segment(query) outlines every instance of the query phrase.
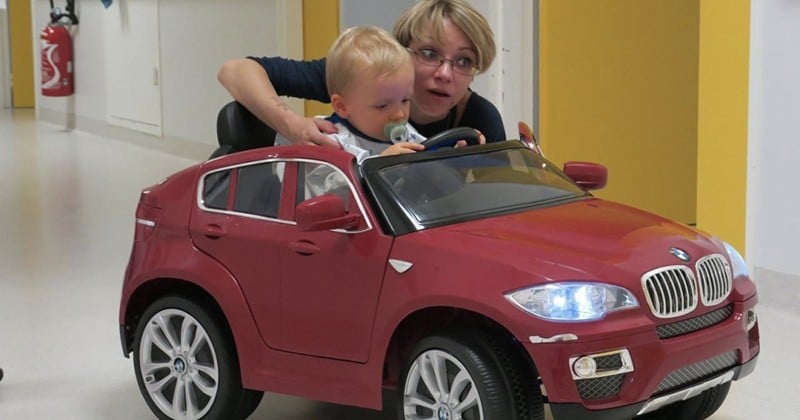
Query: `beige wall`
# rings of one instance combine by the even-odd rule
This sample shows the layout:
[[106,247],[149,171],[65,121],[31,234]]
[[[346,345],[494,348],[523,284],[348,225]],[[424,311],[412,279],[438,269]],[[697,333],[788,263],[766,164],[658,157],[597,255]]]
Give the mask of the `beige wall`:
[[596,194],[601,197],[636,206],[685,223],[695,223],[697,171],[697,122],[699,9],[697,0],[605,0],[540,0],[540,136],[547,157],[559,164],[567,160],[586,160],[602,163],[609,168],[609,186]]
[[740,252],[745,253],[745,234],[747,195],[748,106],[750,18],[750,0],[705,0],[700,3],[700,46],[698,136],[697,224],[699,228],[711,232],[734,245]]
[[13,90],[12,106],[16,108],[31,108],[35,106],[34,69],[33,51],[31,47],[33,43],[33,32],[31,14],[31,0],[10,0],[8,4],[9,20],[9,32],[11,55],[10,59]]

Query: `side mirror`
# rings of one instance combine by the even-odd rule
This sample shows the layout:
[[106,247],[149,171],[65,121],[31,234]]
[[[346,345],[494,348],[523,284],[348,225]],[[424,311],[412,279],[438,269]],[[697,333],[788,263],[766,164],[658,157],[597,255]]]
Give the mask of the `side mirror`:
[[337,195],[329,193],[318,196],[305,201],[297,205],[295,213],[296,222],[301,231],[315,231],[337,229],[351,229],[357,226],[361,218],[358,213],[350,214],[346,212],[344,200]]
[[587,162],[577,162],[571,161],[565,163],[562,171],[581,187],[587,190],[595,190],[604,188],[607,184],[608,172],[606,167],[597,163]]

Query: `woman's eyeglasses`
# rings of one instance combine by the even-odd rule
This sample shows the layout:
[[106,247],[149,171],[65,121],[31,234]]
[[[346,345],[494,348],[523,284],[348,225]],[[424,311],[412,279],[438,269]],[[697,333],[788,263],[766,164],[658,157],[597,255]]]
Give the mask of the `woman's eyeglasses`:
[[439,67],[445,63],[449,63],[455,72],[465,75],[473,75],[477,73],[479,69],[475,63],[471,58],[463,56],[457,57],[450,59],[444,57],[439,53],[433,49],[421,48],[417,49],[405,48],[411,53],[415,55],[418,62],[421,64],[434,67]]

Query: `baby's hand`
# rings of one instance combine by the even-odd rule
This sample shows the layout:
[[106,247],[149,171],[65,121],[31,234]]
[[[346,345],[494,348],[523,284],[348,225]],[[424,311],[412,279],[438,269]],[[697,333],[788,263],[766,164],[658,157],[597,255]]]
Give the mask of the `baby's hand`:
[[424,150],[425,147],[422,144],[410,142],[402,142],[394,144],[385,150],[379,155],[384,156],[402,154],[413,153]]

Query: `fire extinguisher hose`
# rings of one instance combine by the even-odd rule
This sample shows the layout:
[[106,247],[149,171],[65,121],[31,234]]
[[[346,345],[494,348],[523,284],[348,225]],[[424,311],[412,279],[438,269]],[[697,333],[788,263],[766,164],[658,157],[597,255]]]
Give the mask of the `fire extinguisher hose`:
[[79,22],[77,15],[75,13],[75,9],[74,0],[67,0],[67,4],[65,9],[66,13],[61,12],[60,8],[55,7],[53,0],[50,0],[51,10],[50,12],[51,24],[57,24],[64,18],[69,19],[71,25],[77,25]]

